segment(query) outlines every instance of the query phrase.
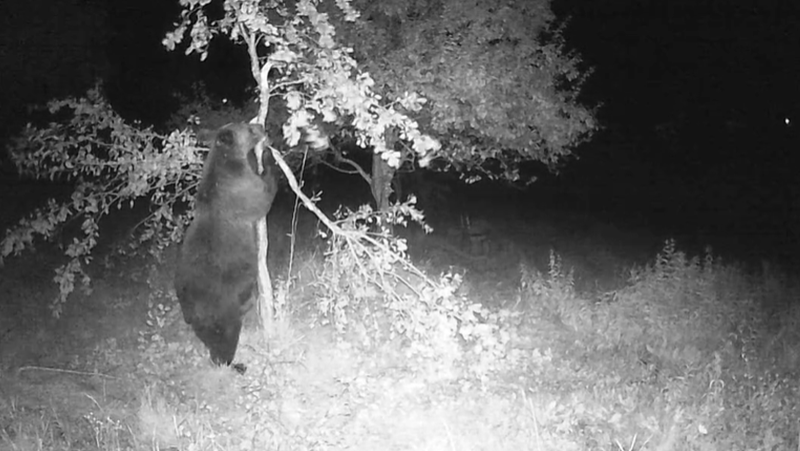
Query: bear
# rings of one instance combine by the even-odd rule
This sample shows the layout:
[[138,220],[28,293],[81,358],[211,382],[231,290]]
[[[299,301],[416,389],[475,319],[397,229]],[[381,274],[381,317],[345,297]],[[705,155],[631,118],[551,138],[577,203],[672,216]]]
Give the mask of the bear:
[[[269,213],[277,191],[277,169],[269,148],[263,151],[263,173],[259,176],[255,148],[262,142],[268,142],[262,126],[243,123],[235,123],[224,126],[215,132],[210,151],[205,161],[195,199],[194,216],[180,247],[175,278],[175,289],[185,320],[209,351],[213,364],[231,366],[237,349],[244,316],[250,308],[257,289],[257,232],[254,224]],[[244,373],[245,365],[238,364],[233,366],[239,373]]]

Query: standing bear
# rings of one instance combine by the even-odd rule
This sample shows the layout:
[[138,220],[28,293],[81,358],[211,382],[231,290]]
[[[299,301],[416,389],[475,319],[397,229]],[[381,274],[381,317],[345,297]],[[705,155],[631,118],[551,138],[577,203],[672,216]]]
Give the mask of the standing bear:
[[[202,176],[196,194],[194,218],[187,230],[180,251],[175,281],[176,291],[185,320],[208,349],[214,364],[231,366],[237,348],[243,319],[257,288],[257,253],[256,222],[268,214],[277,191],[277,169],[268,148],[263,153],[264,172],[259,177],[255,150],[256,146],[267,140],[262,126],[235,122],[216,131],[210,152],[205,161]],[[234,365],[240,373],[245,369],[243,365]]]

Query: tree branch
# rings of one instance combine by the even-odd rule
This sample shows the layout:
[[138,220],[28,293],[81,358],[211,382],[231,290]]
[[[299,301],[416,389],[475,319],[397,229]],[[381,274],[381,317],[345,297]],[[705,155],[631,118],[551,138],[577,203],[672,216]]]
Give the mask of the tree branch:
[[334,155],[337,160],[349,165],[354,168],[357,173],[364,179],[370,187],[372,183],[372,178],[354,161],[350,159],[345,157],[332,143],[329,147],[334,151]]

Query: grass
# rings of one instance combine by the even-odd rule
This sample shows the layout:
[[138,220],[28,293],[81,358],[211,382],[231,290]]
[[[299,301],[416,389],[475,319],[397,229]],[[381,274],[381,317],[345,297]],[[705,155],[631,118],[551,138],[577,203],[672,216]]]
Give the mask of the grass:
[[409,234],[411,256],[432,278],[450,270],[464,277],[457,290],[458,298],[484,306],[469,335],[463,322],[460,337],[439,336],[434,352],[412,352],[416,345],[403,335],[375,334],[378,303],[361,302],[369,311],[353,309],[344,332],[334,330],[315,309],[324,267],[322,254],[309,247],[298,254],[290,289],[284,293],[287,314],[270,333],[247,327],[236,358],[249,366],[245,376],[209,365],[206,351],[183,322],[171,290],[171,266],[146,261],[131,262],[96,282],[93,294],[71,300],[59,321],[48,317],[46,302],[50,294],[47,253],[19,258],[4,268],[0,289],[9,296],[0,315],[0,448],[14,450],[236,450],[240,449],[467,450],[798,450],[800,343],[798,291],[792,277],[766,264],[752,270],[712,254],[686,255],[673,240],[663,242],[656,256],[631,245],[630,235],[608,226],[582,228],[563,236],[564,226],[508,219],[493,222],[491,254],[472,255],[446,226],[432,235]]

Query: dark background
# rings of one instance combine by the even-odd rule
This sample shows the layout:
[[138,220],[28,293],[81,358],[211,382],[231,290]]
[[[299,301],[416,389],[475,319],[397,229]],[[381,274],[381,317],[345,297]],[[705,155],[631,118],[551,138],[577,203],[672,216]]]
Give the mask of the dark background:
[[[603,104],[598,113],[604,130],[577,151],[578,157],[557,176],[545,176],[520,197],[522,207],[575,210],[620,223],[631,223],[696,241],[720,242],[790,259],[797,250],[800,219],[800,183],[796,177],[800,105],[799,27],[800,9],[798,2],[712,1],[615,1],[559,0],[553,5],[561,20],[570,19],[566,34],[569,47],[581,53],[587,66],[595,68],[582,97],[589,104]],[[214,97],[243,101],[251,84],[243,50],[218,41],[206,62],[163,49],[161,41],[180,11],[176,1],[10,0],[0,5],[0,142],[5,143],[26,120],[26,106],[56,97],[82,94],[98,77],[103,78],[110,101],[125,118],[159,126],[180,106],[175,93],[188,93],[193,82],[204,81]],[[481,185],[478,189],[490,194],[509,195],[500,186]],[[5,155],[2,163],[3,178],[14,178]]]
[[590,2],[578,0],[562,0],[554,4],[560,16],[572,15],[567,34],[568,43],[596,70],[585,88],[585,100],[604,103],[599,116],[607,128],[581,150],[582,160],[568,167],[554,186],[561,200],[580,208],[595,209],[607,217],[630,220],[698,240],[747,247],[788,259],[797,251],[800,202],[800,186],[797,175],[800,116],[800,6],[797,2],[649,1]]

